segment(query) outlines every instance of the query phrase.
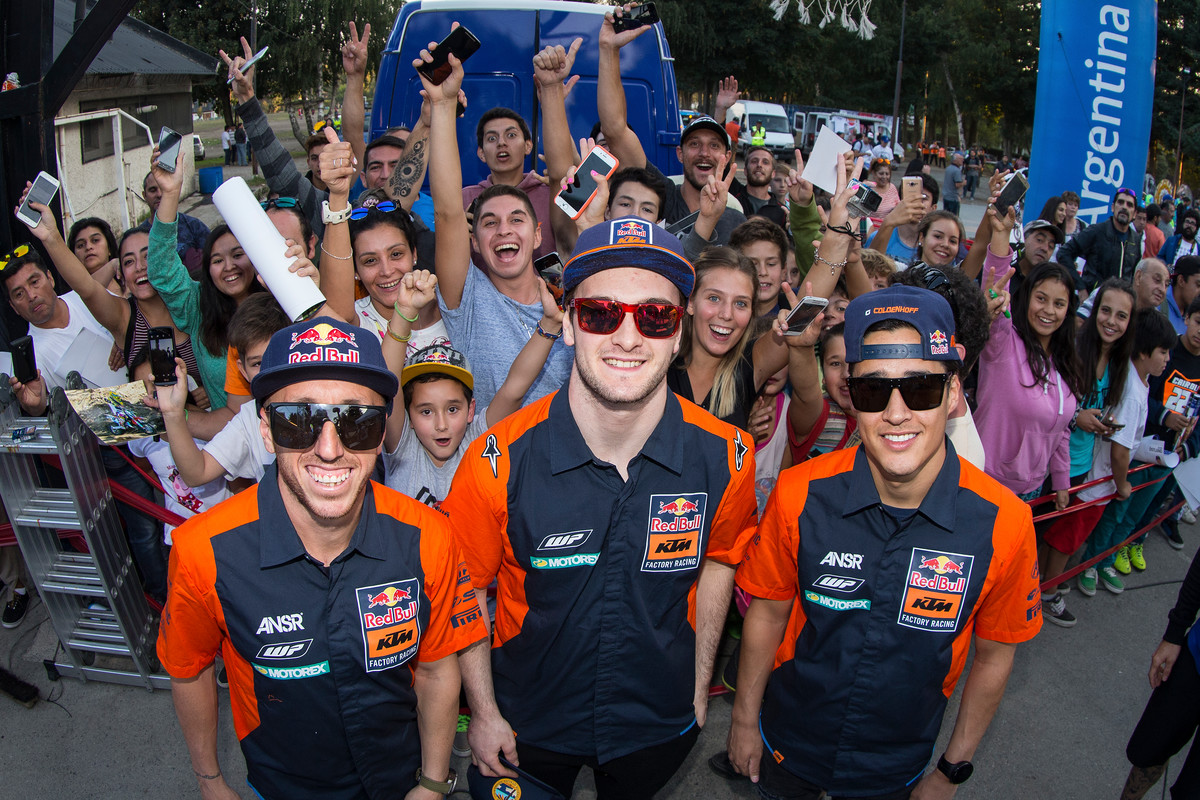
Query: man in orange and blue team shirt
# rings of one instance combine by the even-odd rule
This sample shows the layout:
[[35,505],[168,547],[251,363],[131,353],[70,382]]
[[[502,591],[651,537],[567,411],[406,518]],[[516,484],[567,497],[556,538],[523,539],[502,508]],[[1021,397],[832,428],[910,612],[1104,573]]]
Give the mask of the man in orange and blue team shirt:
[[[737,584],[753,596],[744,625],[728,755],[735,769],[757,782],[764,798],[871,798],[875,800],[949,798],[971,774],[973,755],[1003,695],[1017,643],[1031,639],[1042,626],[1034,534],[1029,507],[984,473],[957,457],[945,434],[947,415],[961,399],[961,350],[954,342],[954,319],[946,299],[925,289],[897,285],[854,299],[846,310],[846,359],[851,368],[849,387],[862,439],[861,447],[829,454],[783,472],[768,503],[758,533],[737,573]],[[960,676],[973,638],[976,650],[954,731],[935,769],[924,775],[950,695]]]
[[[599,798],[649,798],[669,780],[692,747],[705,720],[712,666],[731,595],[733,572],[756,525],[753,448],[748,435],[668,391],[664,376],[680,344],[679,326],[695,275],[678,239],[647,220],[626,216],[583,231],[564,270],[565,342],[574,346],[573,370],[566,387],[518,411],[477,439],[464,456],[443,506],[462,545],[478,596],[496,578],[497,598],[493,649],[476,645],[461,655],[463,681],[472,714],[469,737],[476,763],[486,775],[511,775],[499,755],[568,797],[582,766],[593,768]],[[515,791],[506,778],[496,780],[492,791]]]
[[276,459],[259,484],[176,528],[157,654],[172,679],[172,694],[197,779],[205,799],[238,797],[223,780],[217,758],[217,697],[213,662],[219,650],[225,657],[236,731],[248,766],[248,781],[261,798],[397,798],[433,800],[454,790],[449,758],[457,720],[460,680],[456,652],[487,637],[470,581],[444,516],[424,505],[370,480],[399,381],[384,362],[378,340],[354,326],[325,317],[284,328],[271,338],[250,388],[260,407],[262,436]]

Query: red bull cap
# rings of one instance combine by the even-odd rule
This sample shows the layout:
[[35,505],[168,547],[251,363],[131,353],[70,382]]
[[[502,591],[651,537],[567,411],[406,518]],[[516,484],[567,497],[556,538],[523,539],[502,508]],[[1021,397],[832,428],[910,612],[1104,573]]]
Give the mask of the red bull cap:
[[294,324],[275,333],[264,352],[259,373],[251,383],[251,392],[260,405],[280,389],[293,384],[313,380],[340,380],[358,384],[379,392],[390,412],[399,384],[397,376],[387,368],[378,339],[355,326],[330,317],[319,317]]
[[586,230],[579,236],[573,254],[563,268],[563,292],[569,292],[591,275],[607,269],[622,267],[640,268],[662,275],[679,288],[685,299],[691,294],[695,280],[695,273],[678,238],[660,226],[637,217],[624,217],[603,222]]
[[462,382],[468,390],[473,391],[473,375],[467,359],[462,353],[446,345],[434,344],[419,350],[410,357],[403,368],[400,381],[401,386],[405,386],[413,379],[424,374],[434,373],[446,375]]
[[[845,343],[847,364],[876,359],[913,359],[947,361],[960,361],[960,354],[955,345],[955,324],[952,310],[947,300],[941,295],[928,289],[898,284],[862,295],[853,299],[847,307],[845,315]],[[921,344],[865,345],[863,341],[873,324],[891,319],[901,320],[915,328],[921,337]]]

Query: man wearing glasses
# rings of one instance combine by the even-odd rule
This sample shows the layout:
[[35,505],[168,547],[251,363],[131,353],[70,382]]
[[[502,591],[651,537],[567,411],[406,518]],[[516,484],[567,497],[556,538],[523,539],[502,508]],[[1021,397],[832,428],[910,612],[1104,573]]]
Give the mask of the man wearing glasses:
[[1132,224],[1137,208],[1137,195],[1132,189],[1120,188],[1114,194],[1112,202],[1112,216],[1104,223],[1090,225],[1075,237],[1069,239],[1058,251],[1057,260],[1072,269],[1076,269],[1076,258],[1082,257],[1086,260],[1078,285],[1083,300],[1099,283],[1109,277],[1119,277],[1131,281],[1143,251],[1142,236]]
[[[947,416],[959,401],[961,356],[950,306],[942,296],[922,288],[895,286],[855,298],[847,308],[845,337],[850,396],[858,415],[862,446],[820,457],[782,473],[764,513],[759,532],[737,572],[737,584],[753,596],[744,624],[736,696],[729,739],[729,757],[736,770],[757,782],[764,798],[816,798],[824,795],[882,800],[949,798],[972,773],[971,759],[1003,695],[1017,643],[1033,638],[1042,624],[1031,510],[1009,491],[956,455],[945,435]],[[949,698],[962,672],[973,637],[976,652],[952,736],[935,769],[924,774]]]
[[258,485],[175,529],[167,600],[157,652],[171,678],[175,705],[201,792],[207,798],[238,796],[224,781],[217,759],[217,700],[213,661],[220,651],[227,667],[235,727],[248,767],[248,783],[264,798],[316,797],[432,799],[454,789],[448,761],[457,719],[460,680],[456,652],[486,636],[467,571],[442,514],[370,480],[399,381],[384,362],[377,339],[354,326],[326,317],[289,326],[272,337],[251,387],[260,411],[263,439],[277,460]]
[[[566,387],[527,406],[488,431],[467,450],[443,507],[458,535],[479,597],[495,577],[497,589],[493,649],[482,642],[462,654],[463,681],[472,715],[469,738],[476,763],[486,775],[514,776],[512,764],[568,797],[583,765],[593,769],[599,798],[649,798],[669,780],[690,750],[705,720],[709,682],[732,588],[733,572],[755,526],[753,443],[747,435],[668,391],[664,376],[680,344],[680,323],[695,277],[677,238],[642,218],[624,216],[583,231],[564,270],[565,342],[574,346],[572,370]],[[490,790],[513,792],[497,777]]]

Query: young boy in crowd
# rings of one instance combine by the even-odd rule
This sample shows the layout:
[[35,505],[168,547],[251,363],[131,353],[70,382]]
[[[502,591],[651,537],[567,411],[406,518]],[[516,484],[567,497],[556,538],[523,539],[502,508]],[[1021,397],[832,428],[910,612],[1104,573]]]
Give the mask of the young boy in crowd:
[[422,309],[436,302],[437,277],[426,270],[415,270],[401,278],[395,310],[382,343],[383,354],[389,368],[400,376],[401,396],[388,421],[383,459],[386,486],[436,508],[448,492],[458,465],[467,447],[488,429],[521,407],[523,397],[535,380],[550,353],[554,335],[562,331],[563,313],[543,280],[539,282],[544,313],[536,333],[519,352],[505,380],[486,407],[477,409],[474,398],[474,378],[465,355],[447,345],[435,344],[419,350],[405,361],[408,340],[412,336],[411,320],[416,319]]
[[788,250],[787,236],[780,226],[762,217],[752,217],[735,228],[730,235],[730,245],[754,263],[758,277],[757,292],[754,305],[754,317],[774,319],[781,307],[781,293]]
[[[1081,499],[1090,500],[1116,493],[1116,497],[1107,507],[1088,539],[1083,558],[1089,560],[1129,536],[1149,504],[1157,494],[1157,484],[1133,493],[1128,475],[1131,469],[1141,464],[1130,458],[1145,433],[1149,401],[1149,378],[1161,375],[1166,367],[1176,338],[1173,328],[1165,316],[1152,310],[1137,315],[1133,358],[1122,399],[1112,413],[1116,430],[1107,440],[1100,439],[1100,448],[1088,478],[1112,475],[1114,480],[1080,493]],[[1120,594],[1125,588],[1115,565],[1118,555],[1126,561],[1122,573],[1129,574],[1129,548],[1124,548],[1080,575],[1078,581],[1080,591],[1087,596],[1095,595],[1098,579],[1111,593]],[[1169,468],[1152,465],[1139,474],[1139,482],[1155,480],[1169,474]],[[1141,560],[1141,545],[1137,543],[1137,558]]]
[[[129,452],[135,457],[146,459],[158,477],[163,490],[166,509],[186,518],[211,508],[231,496],[225,480],[218,478],[203,483],[191,484],[182,478],[172,456],[168,433],[163,436],[140,438],[128,443]],[[142,350],[134,359],[130,374],[132,380],[145,382],[149,396],[153,396],[157,392],[152,382],[148,347]],[[172,544],[171,535],[175,526],[163,523],[164,527],[163,541],[168,546]],[[206,443],[190,436],[185,427],[180,434],[192,442],[195,447],[201,447]],[[179,382],[186,388],[187,382],[186,372]]]
[[860,256],[865,270],[873,288],[877,289],[886,288],[889,284],[890,276],[896,272],[896,266],[890,257],[873,249],[868,248],[860,250]]
[[[187,433],[186,416],[183,406],[186,395],[180,388],[187,385],[186,367],[177,359],[178,384],[171,387],[158,387],[158,403],[163,416],[172,456],[184,483],[190,486],[200,486],[219,478],[230,480],[248,479],[256,482],[263,477],[265,466],[274,462],[274,455],[267,451],[261,433],[257,403],[245,402],[231,420],[201,449]],[[292,323],[270,292],[252,294],[239,306],[230,323],[229,336],[230,346],[238,351],[237,368],[247,384],[258,374],[263,354],[273,334]]]

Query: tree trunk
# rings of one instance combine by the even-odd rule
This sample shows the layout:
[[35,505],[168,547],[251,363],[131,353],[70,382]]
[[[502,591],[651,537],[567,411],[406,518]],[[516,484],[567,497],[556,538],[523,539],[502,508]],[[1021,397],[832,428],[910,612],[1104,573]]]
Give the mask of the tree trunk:
[[229,92],[222,92],[219,103],[226,126],[234,124],[234,114]]
[[[306,142],[309,134],[306,132],[312,130],[310,115],[303,95],[298,103],[285,103],[285,107],[294,138],[300,143],[302,148]],[[298,111],[302,110],[307,125],[307,129],[301,125]]]
[[959,144],[960,148],[965,147],[965,139],[962,114],[957,99],[956,93],[953,86],[948,66],[948,61],[944,54],[941,60],[945,79],[953,105],[956,119]]

